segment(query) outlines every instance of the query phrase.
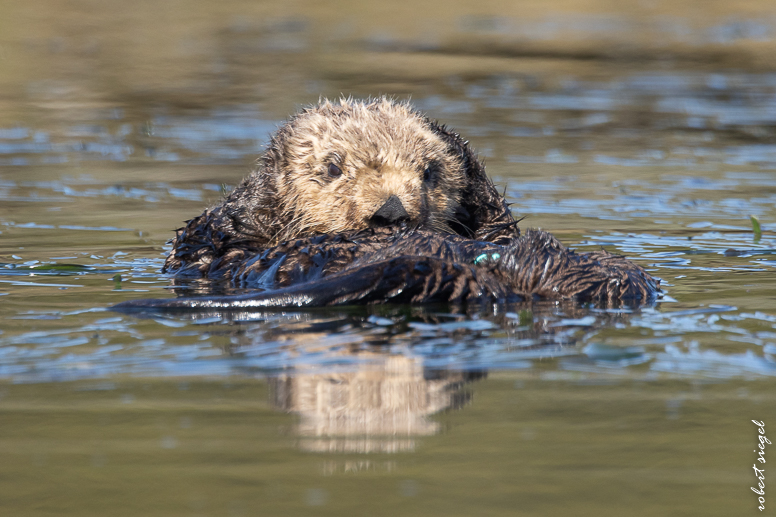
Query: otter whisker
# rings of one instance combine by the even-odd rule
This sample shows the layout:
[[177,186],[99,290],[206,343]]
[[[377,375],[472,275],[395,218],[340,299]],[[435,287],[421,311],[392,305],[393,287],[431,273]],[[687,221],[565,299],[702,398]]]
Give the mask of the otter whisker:
[[460,226],[469,233],[468,234],[468,235],[472,236],[476,233],[468,226],[461,221],[454,218],[455,217],[450,217],[448,218],[447,219],[447,223],[454,223]]
[[448,225],[446,221],[432,220],[430,223],[431,228],[439,232],[453,234],[452,228]]
[[279,242],[283,242],[292,239],[298,235],[302,234],[305,228],[305,227],[299,223],[305,218],[304,214],[298,214],[293,218],[273,236],[272,241],[276,243]]

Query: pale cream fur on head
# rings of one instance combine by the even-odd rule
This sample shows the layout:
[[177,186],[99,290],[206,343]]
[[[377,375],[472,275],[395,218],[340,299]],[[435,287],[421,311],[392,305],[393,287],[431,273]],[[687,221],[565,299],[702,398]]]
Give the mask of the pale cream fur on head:
[[[293,117],[278,133],[279,137],[272,143],[282,145],[274,165],[276,170],[263,172],[275,175],[276,195],[288,224],[277,234],[277,240],[286,240],[302,234],[331,233],[368,228],[373,216],[392,194],[398,197],[412,222],[417,222],[439,231],[450,231],[448,223],[454,216],[466,179],[461,160],[449,152],[448,146],[433,129],[428,120],[405,103],[383,98],[362,101],[343,98],[336,102],[325,100]],[[335,165],[343,173],[337,177],[329,174],[329,164]]]

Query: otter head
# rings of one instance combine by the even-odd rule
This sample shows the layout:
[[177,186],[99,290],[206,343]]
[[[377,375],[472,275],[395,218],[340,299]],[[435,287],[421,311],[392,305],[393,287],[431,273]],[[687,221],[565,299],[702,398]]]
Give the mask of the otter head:
[[337,103],[326,101],[302,111],[284,124],[272,138],[263,160],[263,165],[232,193],[226,205],[238,232],[265,239],[272,243],[320,233],[337,233],[402,223],[448,233],[474,234],[485,218],[482,214],[492,210],[509,211],[465,141],[412,109],[408,104],[382,98],[367,101],[341,100]]
[[272,142],[265,160],[265,171],[273,176],[275,196],[285,225],[278,234],[280,240],[316,233],[334,233],[404,223],[450,232],[450,224],[460,203],[461,191],[466,184],[464,166],[459,157],[450,152],[449,146],[427,120],[404,104],[385,99],[364,102],[342,100],[337,104],[326,101],[315,107],[303,111],[282,127]]

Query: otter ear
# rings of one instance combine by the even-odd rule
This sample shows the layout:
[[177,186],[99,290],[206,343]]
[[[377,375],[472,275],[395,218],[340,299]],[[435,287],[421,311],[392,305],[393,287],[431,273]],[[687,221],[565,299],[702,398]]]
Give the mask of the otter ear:
[[467,141],[463,140],[460,135],[433,121],[427,119],[430,129],[447,144],[449,153],[461,161],[466,177],[466,185],[461,193],[460,206],[455,215],[456,220],[450,225],[456,233],[481,240],[493,241],[497,238],[520,235],[506,200],[498,192],[495,186],[485,173],[484,166],[479,160]]

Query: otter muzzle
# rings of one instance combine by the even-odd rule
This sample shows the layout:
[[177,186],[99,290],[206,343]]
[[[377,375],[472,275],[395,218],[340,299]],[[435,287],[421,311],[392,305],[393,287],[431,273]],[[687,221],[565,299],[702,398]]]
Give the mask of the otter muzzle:
[[385,226],[409,219],[409,216],[404,207],[401,201],[396,195],[391,195],[381,208],[376,211],[369,221],[379,226]]

